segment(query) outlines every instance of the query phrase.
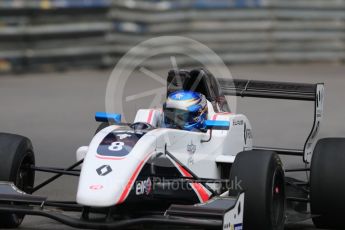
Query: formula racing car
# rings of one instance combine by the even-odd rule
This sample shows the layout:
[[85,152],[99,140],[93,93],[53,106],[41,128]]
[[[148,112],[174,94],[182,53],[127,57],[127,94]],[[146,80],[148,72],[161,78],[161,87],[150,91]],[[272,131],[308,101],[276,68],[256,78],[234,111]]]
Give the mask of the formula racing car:
[[[271,230],[282,230],[286,223],[312,218],[316,227],[325,228],[344,229],[345,225],[342,219],[345,214],[345,139],[337,138],[317,139],[323,114],[324,85],[259,81],[218,78],[202,68],[190,70],[169,70],[167,81],[167,100],[161,108],[149,109],[139,109],[132,123],[124,123],[120,114],[97,112],[95,118],[101,124],[89,145],[80,147],[76,152],[77,162],[66,168],[39,167],[35,165],[34,151],[30,140],[20,135],[0,133],[0,227],[16,228],[20,225],[25,215],[35,215],[47,217],[72,227],[87,229],[122,229],[130,227],[155,226],[195,227],[203,229],[246,230],[260,229]],[[253,146],[253,131],[249,120],[245,115],[232,113],[226,100],[226,96],[270,98],[280,100],[300,100],[313,102],[315,106],[312,128],[303,149],[288,149]],[[79,176],[79,183],[75,202],[63,201],[53,201],[45,197],[34,195],[37,191],[63,175]],[[305,168],[285,168],[279,155],[289,155],[298,157],[306,164]],[[55,174],[50,178],[39,184],[34,181],[36,171]],[[310,176],[307,181],[301,181],[291,177],[288,173],[306,171]],[[79,212],[79,216],[69,215],[70,212]]]

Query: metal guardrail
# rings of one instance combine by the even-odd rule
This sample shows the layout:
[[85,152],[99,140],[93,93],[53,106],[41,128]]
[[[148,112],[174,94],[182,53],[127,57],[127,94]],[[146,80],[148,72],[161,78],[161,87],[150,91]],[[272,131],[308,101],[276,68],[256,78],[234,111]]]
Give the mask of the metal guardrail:
[[[115,29],[109,34],[109,41],[117,46],[117,52],[112,56],[116,59],[118,54],[124,52],[135,44],[152,37],[167,35],[181,35],[197,40],[210,47],[227,63],[285,62],[324,61],[341,62],[345,60],[345,0],[273,0],[251,1],[215,1],[219,3],[212,5],[210,1],[191,0],[185,1],[161,1],[159,5],[151,1],[137,1],[113,1],[113,7],[109,15],[115,23]],[[156,66],[164,63],[161,57],[150,60],[149,65]],[[189,62],[185,60],[181,62]]]
[[41,9],[45,9],[43,10],[52,9],[60,9],[83,8],[90,8],[109,7],[111,3],[110,0],[55,0],[4,0],[0,2],[0,10],[20,10]]
[[[212,48],[227,63],[256,63],[320,61],[345,62],[345,0],[181,0],[2,0],[0,4],[0,71],[23,70],[36,68],[41,65],[49,68],[59,66],[112,66],[133,46],[149,38],[165,35],[179,35],[194,39]],[[164,66],[166,62],[159,57],[148,61],[147,65],[155,67]],[[178,61],[183,65],[189,65],[193,62],[181,56]],[[139,57],[145,53],[137,53]]]
[[88,65],[92,63],[102,66],[102,57],[107,51],[102,47],[107,45],[105,41],[106,34],[113,28],[112,24],[108,19],[107,14],[111,6],[111,0],[2,0],[0,3],[0,72],[13,71],[25,71],[35,69],[41,67],[51,69],[57,66],[61,68],[63,62],[66,67]]

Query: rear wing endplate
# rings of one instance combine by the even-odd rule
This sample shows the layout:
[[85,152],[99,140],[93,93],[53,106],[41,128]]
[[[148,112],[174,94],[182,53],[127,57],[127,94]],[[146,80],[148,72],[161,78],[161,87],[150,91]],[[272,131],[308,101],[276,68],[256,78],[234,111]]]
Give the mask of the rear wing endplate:
[[[324,83],[313,84],[299,83],[276,82],[266,81],[246,80],[234,79],[234,80],[219,78],[219,82],[223,95],[246,97],[268,98],[277,99],[297,100],[306,101],[314,101],[314,119],[313,126],[304,146],[304,150],[297,150],[291,151],[295,155],[303,155],[304,162],[309,163],[311,162],[312,154],[317,141],[317,137],[323,115],[324,91]],[[284,150],[281,152],[290,152],[285,150]]]

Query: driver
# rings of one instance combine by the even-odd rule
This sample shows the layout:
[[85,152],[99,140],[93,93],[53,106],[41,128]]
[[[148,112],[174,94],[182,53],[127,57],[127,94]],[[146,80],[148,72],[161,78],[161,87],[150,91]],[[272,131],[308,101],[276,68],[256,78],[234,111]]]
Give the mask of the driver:
[[165,127],[185,130],[192,131],[202,131],[204,127],[204,122],[207,118],[208,112],[207,101],[204,95],[196,92],[190,91],[180,90],[174,92],[169,95],[166,102],[163,106],[164,120]]

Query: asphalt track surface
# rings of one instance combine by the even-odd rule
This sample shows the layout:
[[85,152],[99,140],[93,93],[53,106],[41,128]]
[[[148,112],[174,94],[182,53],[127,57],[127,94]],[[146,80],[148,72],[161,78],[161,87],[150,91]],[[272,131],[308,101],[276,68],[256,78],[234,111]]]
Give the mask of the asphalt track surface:
[[[36,155],[37,165],[54,166],[66,166],[75,162],[75,151],[78,147],[89,143],[98,124],[94,120],[94,111],[103,111],[106,86],[110,71],[85,70],[78,71],[51,73],[40,73],[20,75],[0,75],[0,132],[16,133],[30,137],[34,145]],[[321,129],[320,137],[345,137],[344,115],[345,111],[345,66],[326,64],[314,64],[312,65],[287,65],[237,66],[231,67],[232,75],[237,78],[298,82],[325,82],[326,86],[325,117]],[[237,111],[246,114],[252,122],[254,132],[255,144],[259,145],[300,148],[309,132],[311,127],[313,117],[312,104],[308,102],[290,102],[279,100],[255,99],[239,99]],[[74,200],[77,183],[77,178],[64,177],[38,192],[38,194],[48,196],[52,199]],[[53,221],[38,217],[27,217],[22,225],[21,229],[25,230],[38,229],[42,230],[55,229],[71,229]],[[145,79],[140,74],[133,77],[130,87],[135,91],[139,91],[144,88],[150,88],[154,84]],[[311,220],[290,225],[285,229],[314,230]],[[285,167],[300,165],[300,159],[293,157],[284,157]],[[47,177],[38,173],[37,183]],[[157,71],[163,78],[167,71]],[[128,111],[135,112],[135,106]],[[297,175],[302,178],[306,176]]]

